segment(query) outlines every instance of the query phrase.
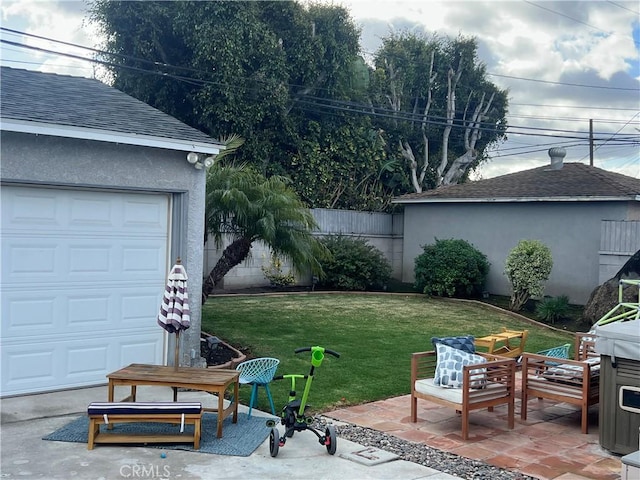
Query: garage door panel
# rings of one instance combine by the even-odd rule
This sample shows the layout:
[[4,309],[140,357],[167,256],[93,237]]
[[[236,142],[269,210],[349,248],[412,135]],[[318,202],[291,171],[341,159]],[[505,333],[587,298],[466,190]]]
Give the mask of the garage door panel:
[[[154,232],[160,235],[165,235],[168,216],[166,205],[157,201],[158,195],[147,195],[138,193],[85,191],[66,191],[66,195],[60,196],[60,190],[43,188],[16,187],[7,187],[13,189],[12,197],[13,201],[2,205],[3,224],[18,230],[55,232],[82,234],[88,229],[92,232],[111,232],[115,230],[134,234],[138,232],[146,236]],[[23,190],[17,193],[18,188]]]
[[[163,359],[163,333],[159,331],[153,335],[143,332],[114,335],[98,335],[94,339],[78,338],[57,338],[53,341],[42,342],[20,343],[4,346],[2,369],[3,385],[3,395],[18,393],[31,393],[62,388],[103,384],[106,383],[106,375],[131,363],[157,363]],[[64,383],[60,382],[60,376],[64,376]]]
[[74,292],[62,287],[48,290],[40,295],[36,292],[3,292],[3,320],[1,329],[4,342],[21,337],[32,337],[36,331],[40,335],[54,335],[61,332],[78,333],[99,333],[116,329],[140,329],[152,331],[158,328],[156,320],[162,298],[162,285],[141,288],[135,285],[114,285],[106,288],[85,289],[80,292]]
[[32,279],[36,275],[43,278],[53,278],[56,270],[56,260],[59,248],[54,242],[48,242],[36,241],[22,237],[11,237],[4,235],[3,240],[2,270],[3,278],[3,283],[13,282]]
[[48,328],[54,328],[54,312],[56,309],[57,298],[46,293],[39,295],[30,292],[27,297],[15,292],[11,293],[3,294],[2,301],[2,337],[5,339],[22,331],[33,332],[34,328],[40,330]]
[[23,189],[20,191],[15,191],[14,195],[14,202],[2,202],[2,209],[3,225],[11,225],[15,228],[24,227],[31,229],[35,228],[40,230],[54,227],[59,225],[60,221],[61,202],[54,191],[45,189]]
[[146,232],[151,231],[163,232],[167,222],[167,212],[165,208],[160,208],[156,202],[146,201],[142,198],[130,199],[123,202],[123,206],[122,225],[127,232],[141,230]]
[[3,235],[2,275],[4,284],[24,284],[33,285],[33,281],[42,285],[50,285],[54,282],[73,282],[134,280],[138,282],[159,281],[166,273],[166,238],[143,239],[135,241],[115,238],[109,240],[110,244],[95,245],[96,239],[87,239],[84,244],[62,238],[52,238],[48,240],[28,238],[21,236]]
[[1,190],[2,223],[0,233],[2,246],[1,323],[2,381],[0,395],[13,395],[104,383],[106,374],[130,363],[162,363],[164,355],[164,332],[157,324],[156,320],[166,281],[168,240],[169,196],[163,195],[5,186]]

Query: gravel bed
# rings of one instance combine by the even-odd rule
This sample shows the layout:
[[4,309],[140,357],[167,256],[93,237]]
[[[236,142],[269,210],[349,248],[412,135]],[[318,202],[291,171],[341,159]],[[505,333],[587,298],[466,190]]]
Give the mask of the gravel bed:
[[364,446],[371,446],[398,455],[401,459],[429,467],[464,479],[473,480],[485,479],[498,480],[536,480],[536,478],[514,471],[504,469],[489,465],[481,461],[470,459],[446,452],[441,451],[420,443],[407,441],[386,433],[324,417],[316,417],[316,426],[322,430],[327,423],[335,423],[338,436]]

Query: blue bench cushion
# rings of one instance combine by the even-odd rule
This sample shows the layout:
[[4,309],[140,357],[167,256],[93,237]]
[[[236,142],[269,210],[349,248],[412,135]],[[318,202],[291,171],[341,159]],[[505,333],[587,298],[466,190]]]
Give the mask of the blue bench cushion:
[[88,407],[88,415],[102,415],[131,414],[169,414],[174,413],[183,414],[198,414],[202,412],[202,406],[200,402],[93,402]]

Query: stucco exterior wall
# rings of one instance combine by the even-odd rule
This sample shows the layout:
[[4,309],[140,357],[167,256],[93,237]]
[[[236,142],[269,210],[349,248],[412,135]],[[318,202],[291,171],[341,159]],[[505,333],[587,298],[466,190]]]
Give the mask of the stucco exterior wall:
[[[167,262],[170,268],[177,256],[181,257],[189,276],[189,287],[191,292],[200,292],[202,286],[205,180],[205,170],[197,170],[185,161],[185,152],[102,142],[8,132],[3,131],[1,135],[1,149],[0,178],[6,183],[48,185],[70,188],[120,189],[138,191],[171,193],[175,201],[172,219],[172,232],[179,232],[174,238],[170,238],[170,250]],[[182,335],[181,352],[190,352],[193,348],[199,354],[201,318],[200,296],[194,295],[191,302],[191,328]]]
[[403,282],[414,282],[414,258],[423,251],[422,246],[435,243],[435,238],[442,239],[454,238],[467,240],[488,257],[491,265],[486,287],[489,292],[502,295],[510,295],[510,285],[503,273],[506,257],[521,239],[538,239],[551,249],[554,266],[545,290],[546,295],[567,295],[572,303],[585,304],[592,290],[599,284],[599,270],[598,253],[600,245],[601,220],[626,220],[629,213],[629,205],[625,202],[534,202],[528,203],[462,204],[458,203],[405,205],[404,227]]

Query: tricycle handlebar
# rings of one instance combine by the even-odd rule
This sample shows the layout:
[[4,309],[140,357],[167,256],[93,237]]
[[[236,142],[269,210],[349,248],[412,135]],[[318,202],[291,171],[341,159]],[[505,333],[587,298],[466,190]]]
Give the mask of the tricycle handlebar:
[[[318,347],[300,347],[302,348],[297,348],[295,351],[296,354],[304,352],[312,351],[312,348],[320,348]],[[337,352],[327,348],[324,348],[322,349],[324,353],[327,353],[337,358],[341,355]]]

